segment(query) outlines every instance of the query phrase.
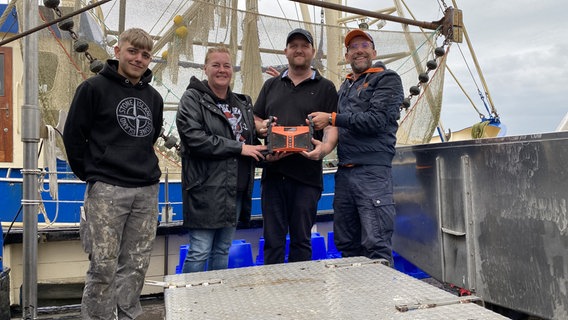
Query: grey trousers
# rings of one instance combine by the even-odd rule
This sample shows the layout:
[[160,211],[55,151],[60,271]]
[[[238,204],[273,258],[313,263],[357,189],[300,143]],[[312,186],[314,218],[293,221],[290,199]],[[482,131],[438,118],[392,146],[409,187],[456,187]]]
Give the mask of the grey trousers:
[[157,227],[158,205],[158,184],[145,187],[133,188],[118,187],[101,182],[88,183],[85,194],[84,211],[81,216],[80,233],[83,248],[89,256],[90,263],[86,276],[85,286],[82,299],[81,312],[82,319],[134,319],[142,313],[139,297],[143,286]]

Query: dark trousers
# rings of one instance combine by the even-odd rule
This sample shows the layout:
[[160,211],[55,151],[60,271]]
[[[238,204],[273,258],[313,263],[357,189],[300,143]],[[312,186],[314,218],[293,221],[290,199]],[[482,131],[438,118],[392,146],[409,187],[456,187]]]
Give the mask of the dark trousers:
[[290,233],[290,248],[288,260],[290,262],[311,260],[312,255],[311,242],[311,228],[315,222],[317,211],[317,204],[321,195],[321,188],[310,186],[282,176],[271,176],[263,179],[261,184],[262,210],[264,229],[264,264],[284,263],[285,257],[286,234]]
[[387,259],[393,266],[391,238],[393,233],[395,214],[392,181],[392,171],[390,167],[382,166],[357,166],[348,168],[340,167],[335,176],[334,215],[334,238],[337,249],[341,252],[343,257],[364,256],[373,259]]

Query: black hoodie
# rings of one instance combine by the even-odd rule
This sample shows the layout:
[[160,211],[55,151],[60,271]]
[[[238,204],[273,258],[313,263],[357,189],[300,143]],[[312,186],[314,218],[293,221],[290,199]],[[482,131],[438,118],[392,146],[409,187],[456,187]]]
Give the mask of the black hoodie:
[[63,137],[69,165],[79,179],[91,182],[99,181],[122,187],[139,187],[158,183],[161,173],[153,146],[159,135],[163,120],[163,100],[159,93],[149,85],[153,73],[148,69],[135,86],[129,80],[118,73],[118,60],[108,60],[101,72],[93,77],[86,80],[78,86],[66,120]]

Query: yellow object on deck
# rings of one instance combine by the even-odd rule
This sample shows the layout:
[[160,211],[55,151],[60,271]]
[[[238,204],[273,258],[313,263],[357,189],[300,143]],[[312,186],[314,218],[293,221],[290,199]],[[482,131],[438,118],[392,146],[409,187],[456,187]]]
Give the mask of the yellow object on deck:
[[491,122],[489,121],[482,121],[484,122],[480,122],[472,126],[471,131],[471,135],[472,139],[476,139],[483,138],[484,136],[485,130],[488,125]]
[[[500,127],[489,125],[490,121],[485,121],[477,124],[449,134],[447,136],[447,141],[459,141],[475,139],[486,138],[490,138],[497,137],[501,129]],[[437,143],[442,142],[439,136],[435,136],[431,139],[430,143]]]

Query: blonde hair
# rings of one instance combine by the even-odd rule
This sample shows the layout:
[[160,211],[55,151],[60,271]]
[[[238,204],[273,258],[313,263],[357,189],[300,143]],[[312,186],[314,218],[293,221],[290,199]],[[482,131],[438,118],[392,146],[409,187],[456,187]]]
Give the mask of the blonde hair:
[[153,40],[151,36],[147,32],[142,29],[138,28],[132,28],[126,30],[119,35],[118,46],[123,42],[129,42],[133,46],[140,49],[144,49],[150,51],[153,49]]
[[228,54],[230,59],[231,59],[231,55],[229,50],[227,47],[219,46],[217,47],[213,47],[209,48],[206,54],[205,59],[205,64],[207,64],[209,60],[210,55],[214,53],[224,53]]

